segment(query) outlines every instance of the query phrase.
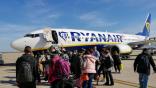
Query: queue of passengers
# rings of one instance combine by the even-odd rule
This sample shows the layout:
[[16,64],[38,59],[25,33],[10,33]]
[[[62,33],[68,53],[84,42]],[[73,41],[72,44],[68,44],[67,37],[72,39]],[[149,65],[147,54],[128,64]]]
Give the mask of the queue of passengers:
[[30,46],[26,46],[24,51],[25,53],[19,58],[18,59],[16,63],[16,78],[17,84],[19,88],[36,88],[36,79],[38,83],[41,83],[41,76],[45,78],[44,79],[46,82],[48,79],[48,82],[51,88],[72,88],[76,87],[79,88],[93,88],[93,84],[92,81],[95,80],[99,81],[100,76],[102,71],[103,76],[104,80],[105,78],[104,85],[110,86],[114,86],[114,82],[112,74],[112,67],[114,66],[116,72],[120,73],[121,69],[121,64],[122,64],[117,51],[116,51],[111,54],[109,49],[105,47],[102,47],[102,49],[98,51],[95,46],[92,48],[75,50],[74,52],[69,51],[69,52],[64,49],[66,48],[61,48],[52,46],[45,52],[38,53],[33,56],[32,53],[31,48]]

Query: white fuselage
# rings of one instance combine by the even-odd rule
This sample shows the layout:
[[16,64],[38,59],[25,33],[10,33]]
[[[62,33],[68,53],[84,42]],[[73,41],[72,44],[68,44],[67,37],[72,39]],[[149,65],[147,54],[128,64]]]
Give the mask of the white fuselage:
[[[59,29],[48,28],[32,32],[28,34],[24,37],[18,39],[12,42],[11,46],[16,49],[20,51],[23,51],[24,47],[27,46],[31,46],[34,51],[37,50],[42,50],[46,49],[52,45],[57,45],[61,47],[69,47],[80,46],[97,45],[108,45],[123,44],[127,44],[135,42],[143,41],[145,40],[145,36],[135,35],[123,34],[115,33],[105,32],[101,32],[85,30],[67,29]],[[53,39],[53,34],[51,34],[47,33],[47,30],[55,31],[56,32],[57,40],[58,40],[56,43],[56,39]]]

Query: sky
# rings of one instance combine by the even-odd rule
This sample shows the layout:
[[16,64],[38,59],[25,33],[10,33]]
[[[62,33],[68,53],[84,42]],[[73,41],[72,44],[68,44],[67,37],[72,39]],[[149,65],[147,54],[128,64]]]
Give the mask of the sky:
[[145,20],[147,17],[148,13],[151,13],[152,17],[151,24],[151,37],[152,35],[153,37],[156,32],[156,0],[0,0],[0,51],[6,52],[11,51],[16,51],[10,47],[10,43],[14,40],[21,37],[30,32],[35,30],[47,27],[58,28],[69,28],[80,29],[91,30],[104,31],[115,32],[133,34],[140,32],[143,28]]

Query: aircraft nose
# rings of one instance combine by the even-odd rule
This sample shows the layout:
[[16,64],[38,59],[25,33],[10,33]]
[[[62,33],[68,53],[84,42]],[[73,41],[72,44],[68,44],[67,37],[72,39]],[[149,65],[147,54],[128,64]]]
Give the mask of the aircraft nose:
[[23,46],[24,42],[20,39],[18,39],[16,40],[11,43],[11,47],[17,50],[22,51],[23,51],[23,48],[24,44]]
[[14,41],[11,43],[11,47],[15,49],[17,48],[18,42],[16,41]]

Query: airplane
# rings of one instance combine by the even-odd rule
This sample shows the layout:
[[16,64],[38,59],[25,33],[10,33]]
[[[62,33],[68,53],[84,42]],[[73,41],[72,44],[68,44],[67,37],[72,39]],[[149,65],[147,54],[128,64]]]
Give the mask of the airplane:
[[106,46],[110,47],[111,51],[117,51],[121,54],[130,54],[132,51],[134,49],[142,46],[149,42],[148,38],[149,38],[150,33],[151,15],[152,14],[149,14],[145,22],[145,24],[143,30],[143,31],[133,35],[131,34],[112,33],[110,32],[91,31],[87,30],[70,29],[60,28],[44,28],[27,34],[23,37],[16,40],[11,43],[12,48],[17,49],[15,50],[23,51],[25,46],[31,46],[33,51],[39,51],[48,49],[52,45],[66,48],[67,49],[72,49],[72,50],[89,47],[92,46],[98,46],[96,47]]

